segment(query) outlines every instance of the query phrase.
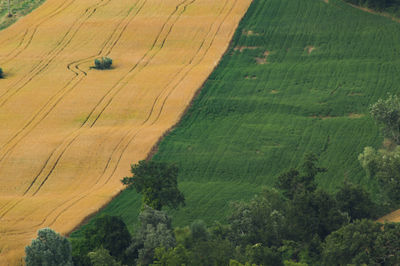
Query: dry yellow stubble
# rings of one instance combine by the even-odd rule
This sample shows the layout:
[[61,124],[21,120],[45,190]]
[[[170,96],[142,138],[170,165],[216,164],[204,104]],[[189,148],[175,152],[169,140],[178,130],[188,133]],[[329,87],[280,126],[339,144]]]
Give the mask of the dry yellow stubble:
[[387,222],[392,222],[399,223],[400,221],[400,209],[395,211],[394,211],[391,213],[386,215],[378,220],[378,222],[384,223]]
[[[84,0],[48,0],[45,4],[11,27],[0,33],[0,65],[8,75],[0,82],[0,265],[14,265],[20,263],[26,246],[36,235],[37,230],[44,227],[50,227],[63,234],[68,233],[86,217],[100,208],[122,189],[120,178],[129,175],[130,165],[145,157],[162,134],[177,122],[199,88],[214,68],[226,49],[240,20],[252,0]],[[103,56],[111,57],[114,62],[113,69],[105,71],[91,70],[94,59]]]

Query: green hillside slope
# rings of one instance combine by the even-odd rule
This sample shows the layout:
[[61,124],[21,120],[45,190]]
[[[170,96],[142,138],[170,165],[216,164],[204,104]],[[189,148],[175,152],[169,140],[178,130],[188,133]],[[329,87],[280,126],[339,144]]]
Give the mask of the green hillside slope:
[[[162,141],[154,160],[176,163],[180,169],[180,186],[186,197],[186,206],[178,211],[170,211],[176,225],[185,225],[196,219],[202,219],[209,223],[215,220],[222,220],[228,210],[229,202],[235,200],[247,200],[263,187],[272,185],[280,173],[299,164],[305,153],[314,152],[320,156],[322,165],[328,168],[328,172],[318,179],[320,185],[332,191],[346,178],[354,182],[361,183],[374,192],[374,183],[366,178],[356,158],[365,146],[380,146],[383,139],[377,127],[368,115],[368,105],[389,93],[399,92],[400,46],[400,24],[383,17],[370,14],[354,8],[339,0],[265,0],[255,0],[240,25],[230,48],[177,128]],[[135,222],[141,203],[139,197],[132,191],[125,191],[103,211],[115,215],[121,215],[130,226]]]

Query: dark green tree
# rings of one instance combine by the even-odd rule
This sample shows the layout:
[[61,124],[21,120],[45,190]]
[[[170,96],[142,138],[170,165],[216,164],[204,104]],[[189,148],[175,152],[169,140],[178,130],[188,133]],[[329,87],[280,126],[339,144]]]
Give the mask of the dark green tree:
[[305,157],[304,162],[299,169],[292,169],[278,177],[276,185],[279,189],[283,190],[283,193],[287,198],[292,199],[296,193],[305,192],[314,192],[317,186],[315,182],[315,178],[319,173],[326,172],[325,168],[317,167],[318,159],[315,154],[307,154]]
[[131,240],[131,236],[123,220],[119,217],[107,215],[104,215],[100,217],[95,219],[84,231],[84,236],[86,240],[86,244],[92,251],[98,248],[103,247],[109,251],[111,255],[121,261],[125,260],[124,259],[124,252],[126,248],[130,245]]
[[205,241],[194,241],[190,249],[192,255],[190,259],[190,263],[188,265],[202,266],[203,265],[228,265],[230,259],[234,256],[235,252],[235,248],[229,240],[225,239],[211,238]]
[[323,246],[323,265],[346,265],[350,264],[357,265],[398,265],[400,262],[400,224],[387,224],[383,225],[370,220],[359,220],[340,229],[327,237]]
[[307,192],[297,193],[289,206],[288,217],[289,223],[288,227],[293,234],[292,238],[297,241],[308,242],[312,240],[317,235],[320,239],[324,239],[327,235],[343,226],[343,225],[348,223],[348,216],[340,211],[334,198],[326,192],[322,190],[317,190],[314,192]]
[[380,232],[374,244],[373,255],[374,261],[381,265],[400,265],[400,223],[386,223],[383,228]]
[[1,67],[0,70],[0,79],[3,78],[3,71]]
[[93,252],[102,247],[108,251],[116,260],[123,262],[125,261],[125,250],[130,244],[131,240],[131,236],[123,220],[119,217],[107,215],[103,215],[95,219],[83,229],[82,233],[83,237],[71,239],[74,265],[81,266],[91,265],[91,261],[88,255],[89,252]]
[[143,201],[145,205],[147,205],[156,210],[161,210],[164,205],[173,208],[177,208],[184,203],[184,196],[180,190],[179,192],[177,181],[178,173],[178,169],[176,166],[154,161],[143,161],[131,166],[132,177],[126,177],[122,179],[122,183],[128,186],[128,188],[134,188],[139,193],[143,195]]
[[101,70],[110,69],[112,65],[113,62],[111,58],[105,57],[103,57],[99,59],[95,59],[94,64],[95,62],[95,64],[94,68],[97,69]]
[[45,228],[38,231],[38,237],[32,241],[30,246],[25,247],[26,256],[25,261],[27,266],[57,265],[64,266],[73,266],[71,251],[71,246],[67,239],[49,228]]
[[251,265],[279,266],[283,265],[280,252],[274,247],[266,247],[259,243],[259,244],[252,245],[248,245],[246,248],[245,252],[246,262],[247,262]]
[[366,218],[375,218],[376,207],[369,195],[360,185],[356,185],[349,182],[345,181],[339,190],[336,194],[336,199],[339,209],[343,212],[347,213],[352,221],[361,219]]
[[89,257],[88,258],[88,253],[94,250],[95,249],[94,247],[90,247],[88,241],[84,238],[70,238],[70,242],[72,247],[72,254],[73,262],[74,266],[92,266],[91,261]]

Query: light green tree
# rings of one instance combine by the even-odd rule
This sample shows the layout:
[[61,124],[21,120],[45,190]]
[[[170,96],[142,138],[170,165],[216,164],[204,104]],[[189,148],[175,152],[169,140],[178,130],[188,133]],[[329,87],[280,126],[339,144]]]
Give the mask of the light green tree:
[[67,239],[49,228],[45,228],[38,231],[38,237],[32,241],[30,246],[25,247],[26,256],[25,261],[27,266],[57,265],[62,266],[73,266],[71,251],[71,246]]
[[376,178],[380,183],[392,202],[396,203],[400,202],[400,145],[391,151],[383,149],[376,150],[371,147],[366,147],[363,152],[359,156],[358,158],[362,167],[364,168],[368,176],[372,178]]
[[384,132],[387,137],[393,140],[396,144],[400,144],[400,98],[395,95],[391,95],[386,99],[380,99],[375,103],[370,106],[370,114],[378,123],[383,125]]
[[135,261],[136,265],[147,265],[153,262],[156,248],[163,247],[168,251],[171,248],[175,247],[176,243],[174,234],[172,230],[171,219],[162,211],[155,210],[147,206],[144,206],[144,210],[139,214],[139,220],[141,225],[135,236],[133,237],[131,245],[127,248],[127,255],[131,261]]
[[108,250],[107,250],[102,247],[99,248],[92,252],[89,252],[88,255],[93,266],[121,266],[121,263],[116,261],[110,254]]

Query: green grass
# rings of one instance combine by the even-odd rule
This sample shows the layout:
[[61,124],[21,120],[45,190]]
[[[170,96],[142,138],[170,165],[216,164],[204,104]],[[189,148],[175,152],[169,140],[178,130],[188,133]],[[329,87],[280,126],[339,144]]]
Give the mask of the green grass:
[[[383,17],[367,13],[351,7],[339,0],[330,0],[328,4],[321,0],[255,0],[238,28],[231,47],[218,67],[212,74],[194,103],[177,128],[162,141],[154,160],[176,163],[180,167],[179,184],[186,197],[186,206],[178,211],[167,210],[173,217],[174,224],[180,226],[186,225],[196,219],[203,219],[209,224],[216,220],[223,221],[229,210],[229,202],[249,199],[264,186],[272,186],[278,175],[289,168],[298,166],[307,152],[314,152],[320,156],[321,164],[328,168],[328,172],[318,177],[319,185],[333,192],[346,178],[356,183],[361,183],[372,192],[376,193],[376,183],[366,178],[356,158],[365,146],[380,146],[383,139],[378,128],[368,115],[368,106],[387,94],[399,92],[400,71],[400,24]],[[135,224],[140,206],[140,199],[134,191],[126,191],[105,208],[104,213],[122,216],[131,228]],[[261,58],[266,51],[270,52],[266,64],[257,64],[255,58]],[[234,51],[237,46],[255,46],[260,48],[253,50]],[[359,118],[352,118],[349,114],[364,114]],[[309,46],[316,47],[311,53],[307,51]]]
[[10,1],[11,5],[11,12],[13,15],[11,18],[7,17],[8,13],[8,7],[7,0],[5,0],[0,2],[0,30],[4,29],[16,22],[19,18],[28,14],[42,4],[46,0],[12,0]]

